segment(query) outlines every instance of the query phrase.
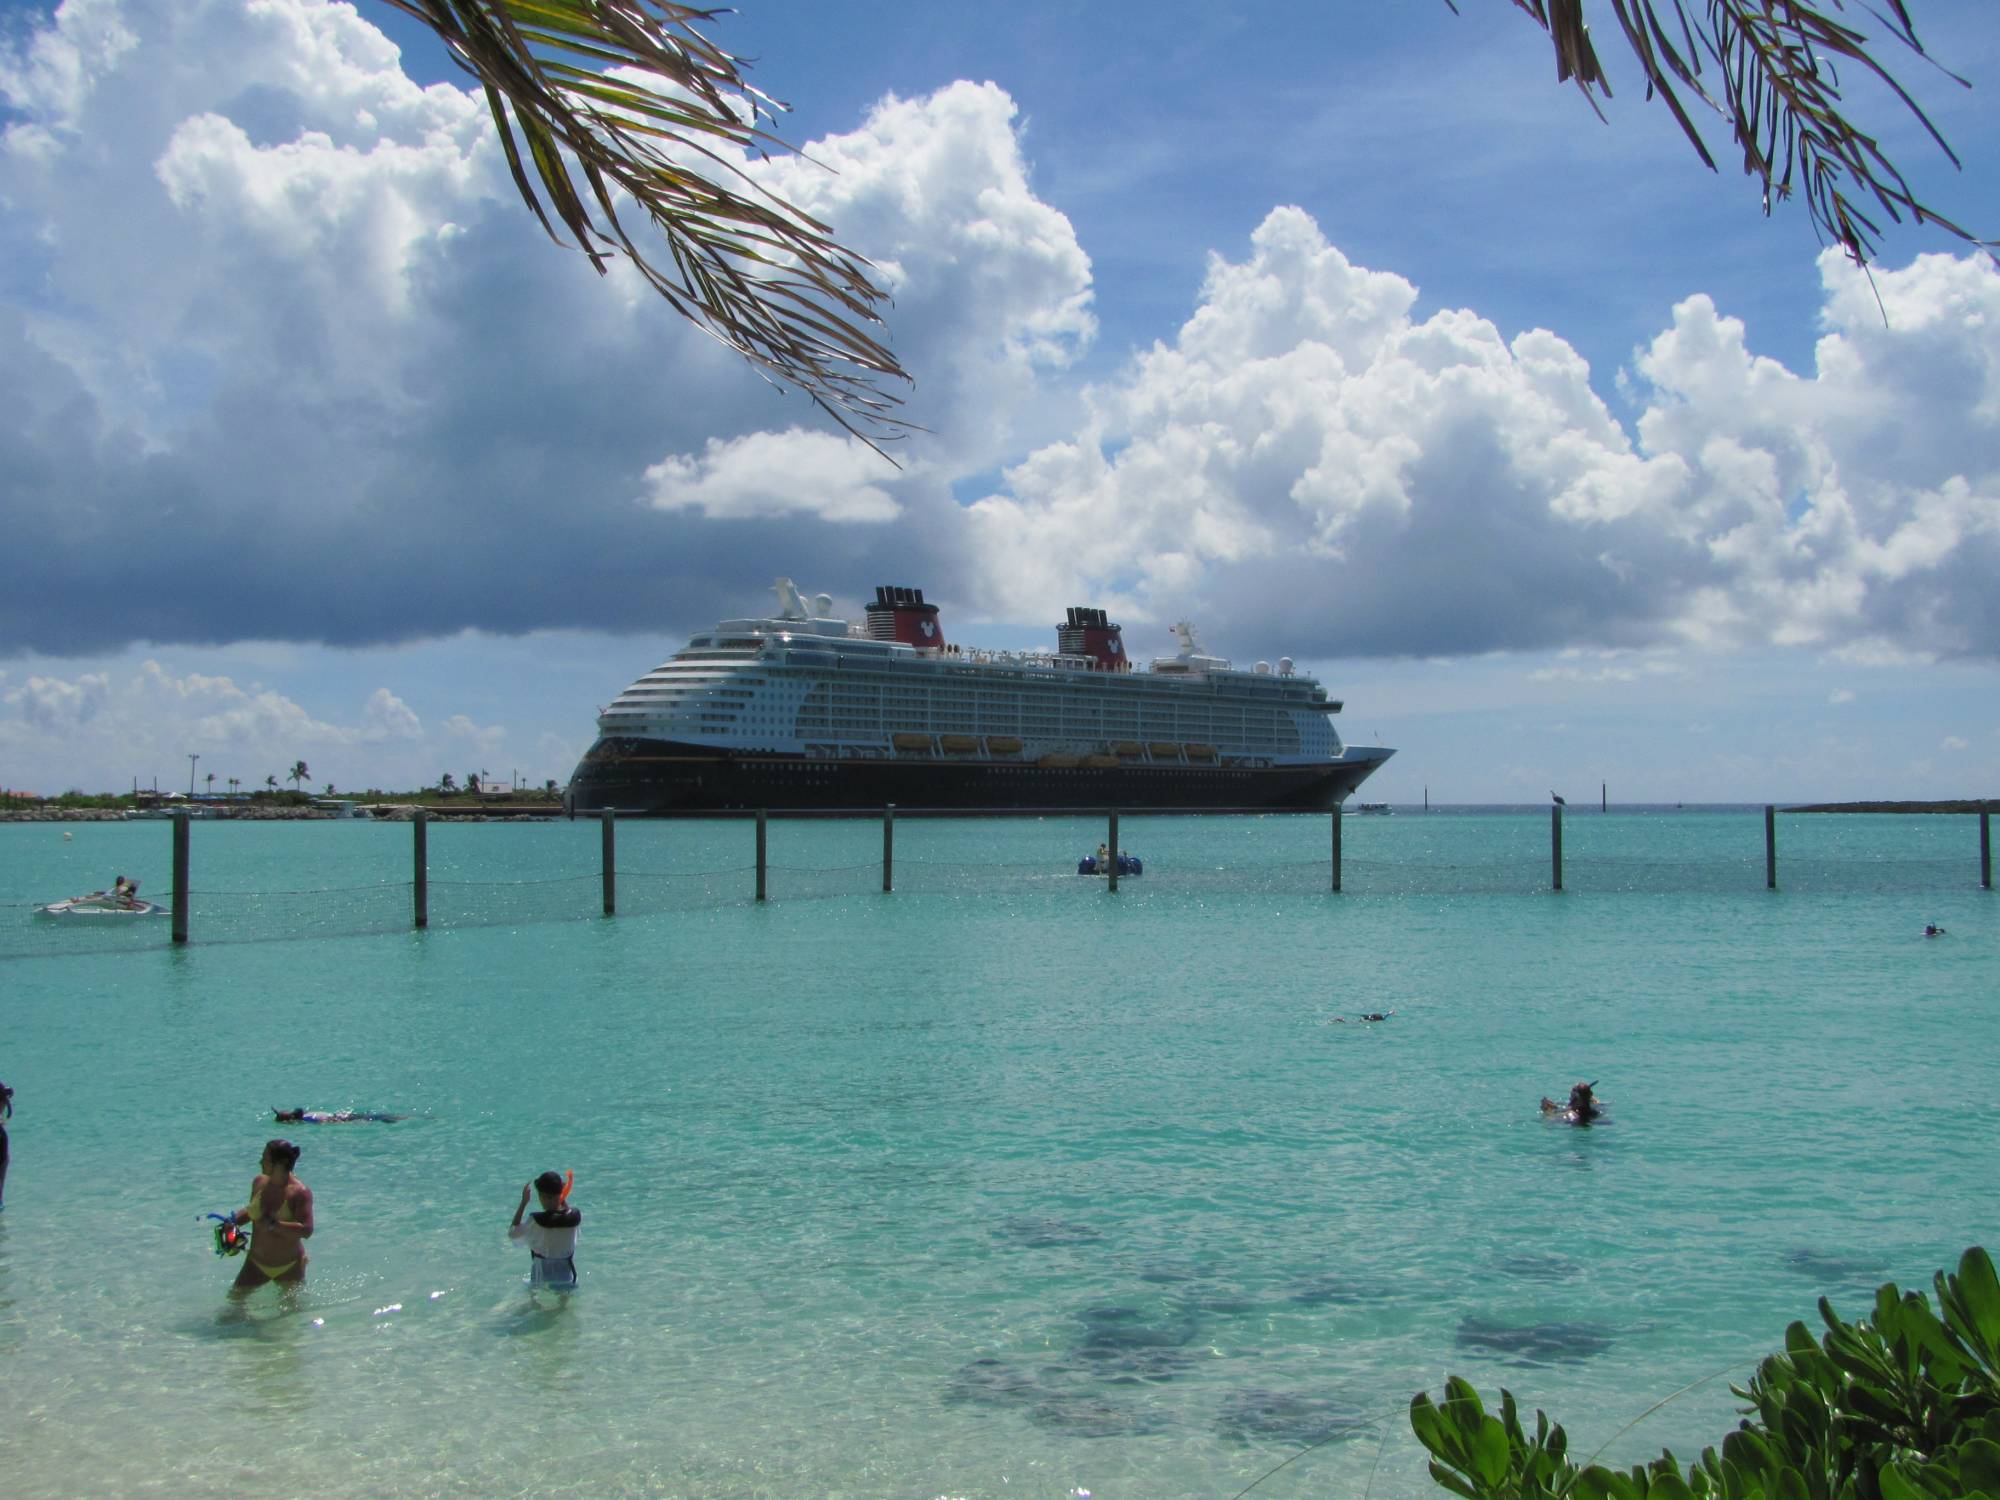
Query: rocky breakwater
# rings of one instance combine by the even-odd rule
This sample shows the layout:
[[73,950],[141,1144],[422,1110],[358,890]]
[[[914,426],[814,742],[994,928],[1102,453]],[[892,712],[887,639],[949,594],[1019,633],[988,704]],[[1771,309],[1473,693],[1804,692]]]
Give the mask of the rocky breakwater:
[[124,811],[116,809],[32,807],[0,810],[0,822],[116,822],[125,820]]

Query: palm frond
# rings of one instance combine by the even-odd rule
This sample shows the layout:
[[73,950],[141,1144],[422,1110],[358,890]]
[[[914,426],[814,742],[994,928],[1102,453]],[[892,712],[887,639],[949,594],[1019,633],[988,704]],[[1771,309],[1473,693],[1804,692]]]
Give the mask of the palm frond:
[[[911,425],[894,413],[902,398],[881,383],[910,379],[879,335],[887,296],[871,279],[869,262],[839,245],[830,227],[762,188],[729,155],[791,151],[766,125],[787,107],[748,84],[741,61],[712,43],[699,29],[725,12],[656,0],[384,0],[435,30],[456,62],[481,82],[517,190],[552,239],[570,238],[602,273],[621,251],[668,305],[744,357],[775,383],[800,390],[844,428],[876,448]],[[644,245],[626,221],[635,207],[652,224]]]
[[[1929,222],[1991,254],[1996,247],[1919,202],[1898,166],[1847,115],[1839,71],[1846,64],[1886,85],[1956,167],[1959,161],[1922,107],[1870,49],[1871,38],[1833,15],[1847,10],[1845,0],[1705,0],[1703,18],[1690,16],[1688,0],[1607,0],[1641,69],[1650,97],[1658,94],[1707,166],[1716,167],[1688,104],[1727,122],[1747,174],[1760,180],[1765,212],[1798,191],[1818,232],[1864,266],[1875,254],[1881,228],[1865,206],[1871,202],[1893,221]],[[1583,16],[1583,0],[1512,0],[1551,35],[1560,81],[1574,80],[1598,113],[1597,93],[1611,97]],[[1893,43],[1962,87],[1970,84],[1936,64],[1919,39],[1904,0],[1883,0],[1887,11],[1860,4]],[[1703,82],[1704,58],[1720,77],[1719,99]]]

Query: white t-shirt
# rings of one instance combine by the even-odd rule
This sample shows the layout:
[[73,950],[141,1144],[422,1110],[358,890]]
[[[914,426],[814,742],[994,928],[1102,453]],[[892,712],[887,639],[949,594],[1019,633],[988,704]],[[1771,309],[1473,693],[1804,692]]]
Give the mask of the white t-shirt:
[[508,1228],[509,1241],[524,1241],[532,1253],[545,1259],[568,1259],[574,1256],[581,1222],[563,1227],[550,1227],[542,1225],[531,1216]]

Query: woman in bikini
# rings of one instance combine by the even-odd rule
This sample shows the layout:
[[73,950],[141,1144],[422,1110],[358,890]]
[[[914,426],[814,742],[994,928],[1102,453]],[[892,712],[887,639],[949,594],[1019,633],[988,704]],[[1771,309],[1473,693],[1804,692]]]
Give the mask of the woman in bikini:
[[253,1180],[247,1206],[235,1214],[235,1222],[252,1226],[252,1242],[232,1291],[241,1293],[271,1282],[294,1286],[304,1282],[307,1259],[302,1242],[314,1232],[313,1197],[309,1187],[292,1174],[301,1149],[287,1140],[273,1139],[264,1147],[260,1172]]

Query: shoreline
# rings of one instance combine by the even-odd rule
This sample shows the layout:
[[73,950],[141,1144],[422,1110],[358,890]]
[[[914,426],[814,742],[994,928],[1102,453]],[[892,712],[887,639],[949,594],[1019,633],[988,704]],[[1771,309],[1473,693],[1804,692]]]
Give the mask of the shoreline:
[[2000,799],[1989,798],[1917,801],[1863,801],[1787,806],[1779,810],[1789,813],[1880,813],[1903,814],[1970,814],[2000,812]]
[[[365,816],[348,817],[316,807],[201,809],[192,821],[205,823],[216,822],[327,821],[409,823],[418,811],[426,812],[433,822],[552,820],[562,817],[561,805],[510,805],[451,807],[421,804],[372,804]],[[0,824],[74,822],[89,823],[170,822],[171,818],[148,814],[136,816],[124,809],[39,807],[0,810]]]
[[[413,802],[368,804],[365,818],[348,818],[316,806],[242,806],[221,808],[196,803],[197,821],[360,821],[408,823],[419,810],[437,822],[556,821],[566,816],[560,803],[457,805]],[[2000,798],[1961,798],[1953,799],[1901,800],[1881,799],[1776,806],[1786,814],[1970,815],[2000,812]],[[0,807],[0,824],[19,823],[169,821],[156,815],[136,816],[126,808]],[[1512,810],[1513,804],[1438,804],[1429,811],[1444,812],[1484,809]],[[877,816],[873,810],[841,810],[832,816]],[[949,816],[1006,816],[998,812],[953,812]],[[929,816],[928,809],[899,810],[909,817]],[[702,816],[739,817],[744,814],[715,813]],[[1740,804],[1744,811],[1755,811],[1756,804]],[[1665,804],[1628,804],[1648,808]],[[1041,816],[1053,810],[1033,809]]]

